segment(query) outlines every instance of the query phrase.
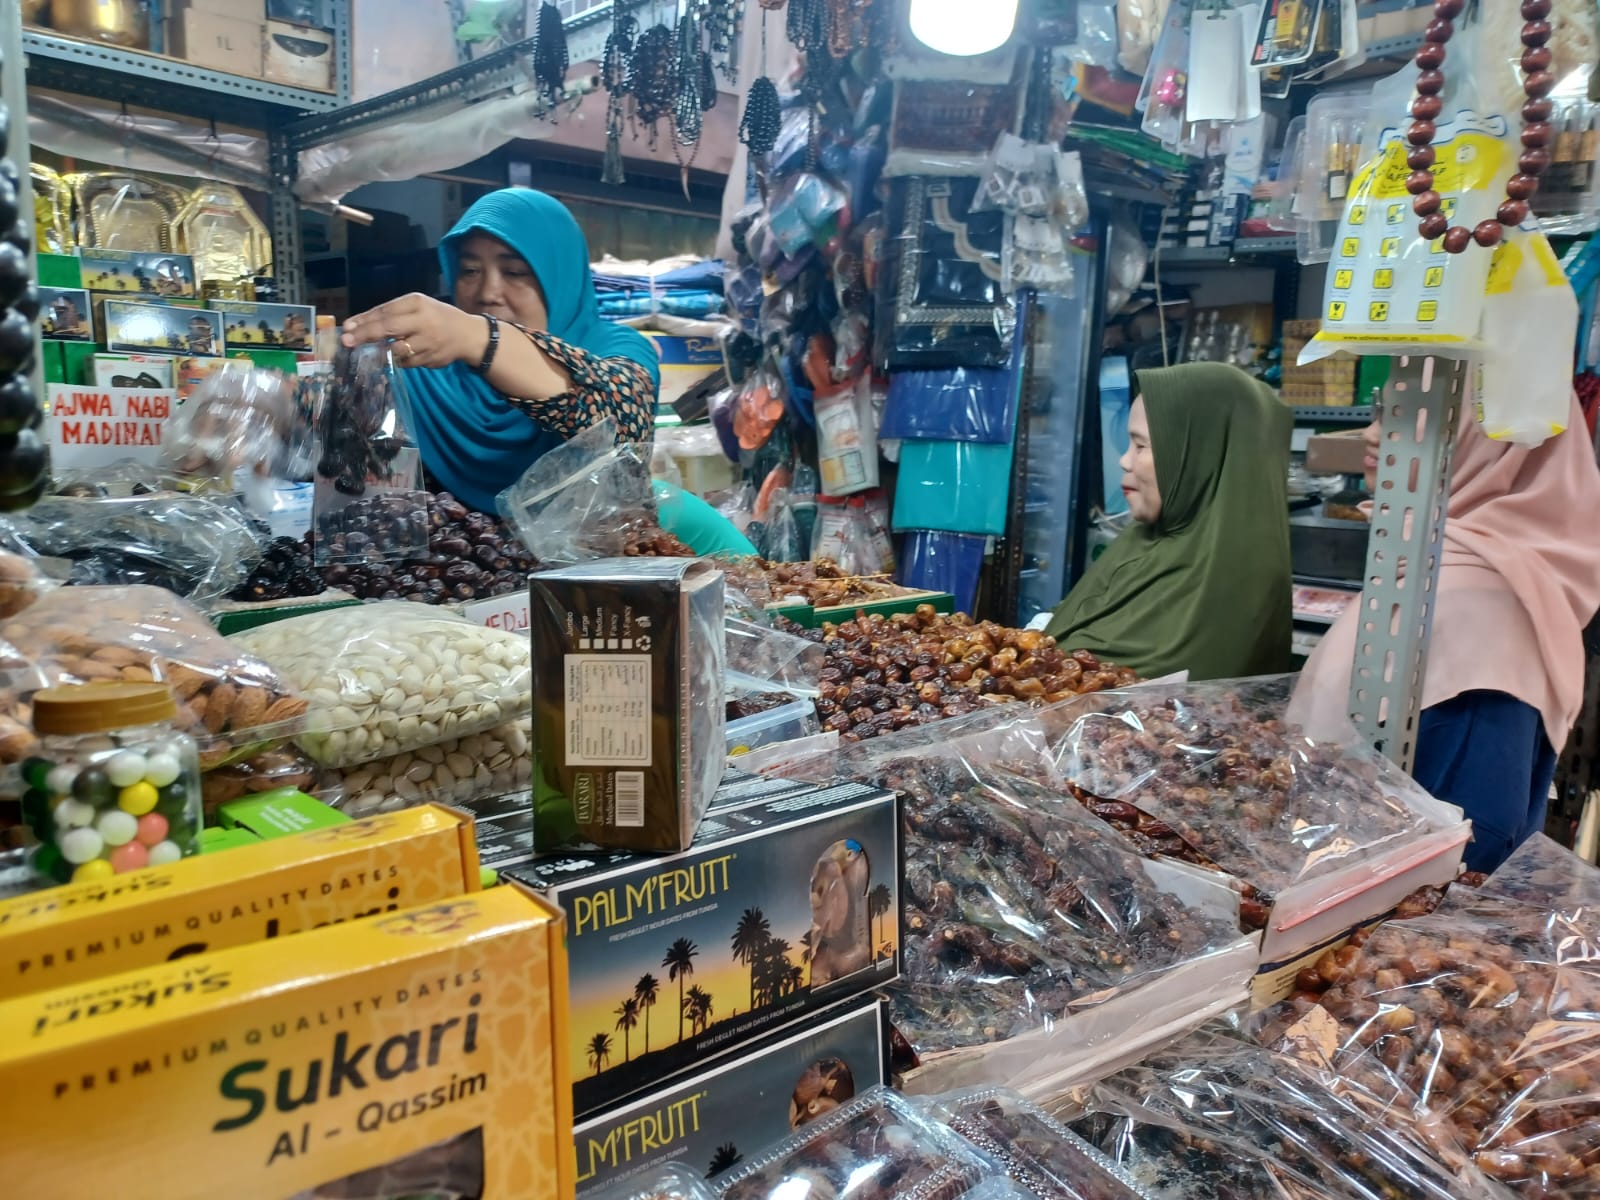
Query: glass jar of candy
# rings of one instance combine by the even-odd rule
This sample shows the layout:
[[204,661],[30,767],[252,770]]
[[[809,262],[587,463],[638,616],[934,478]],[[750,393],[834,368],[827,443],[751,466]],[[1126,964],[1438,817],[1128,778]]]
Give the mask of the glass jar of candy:
[[177,706],[166,684],[94,683],[41,690],[33,697],[33,724],[40,741],[39,753],[22,763],[24,815],[39,843],[30,856],[35,874],[56,883],[100,880],[148,866],[166,865],[198,851],[201,810],[198,757],[195,740],[173,727]]

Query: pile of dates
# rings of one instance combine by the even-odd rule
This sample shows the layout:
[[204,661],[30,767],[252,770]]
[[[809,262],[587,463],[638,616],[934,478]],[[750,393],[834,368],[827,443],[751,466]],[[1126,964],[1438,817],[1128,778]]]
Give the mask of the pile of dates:
[[760,597],[763,602],[801,601],[814,608],[831,608],[851,604],[866,604],[913,594],[911,590],[883,579],[850,575],[830,559],[796,562],[775,562],[754,558],[746,558],[725,566],[730,584],[753,598]]
[[[231,598],[244,601],[264,601],[316,595],[331,587],[368,599],[402,600],[440,605],[503,595],[523,589],[536,561],[508,527],[497,517],[471,511],[448,492],[429,495],[426,515],[419,532],[408,515],[405,536],[418,552],[396,562],[383,556],[392,547],[382,534],[355,530],[337,535],[343,556],[357,556],[354,561],[342,561],[319,567],[313,565],[313,535],[300,541],[280,537],[269,546],[259,567]],[[360,505],[386,503],[380,495],[356,502],[343,512]],[[402,501],[409,513],[414,507],[414,497]]]
[[908,614],[865,614],[852,621],[824,625],[819,636],[827,651],[817,708],[825,730],[838,732],[844,740],[866,740],[893,730],[959,716],[992,702],[1052,702],[1087,693],[1127,686],[1138,680],[1134,672],[1104,663],[1086,651],[1064,652],[1045,634],[975,621],[964,614],[941,614],[925,604]]

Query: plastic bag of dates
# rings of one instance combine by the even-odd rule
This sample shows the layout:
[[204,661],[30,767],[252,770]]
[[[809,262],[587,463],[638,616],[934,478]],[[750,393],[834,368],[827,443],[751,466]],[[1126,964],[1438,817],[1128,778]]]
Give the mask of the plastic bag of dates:
[[[1038,729],[1030,716],[935,746],[904,747],[894,738],[840,752],[841,774],[905,794],[904,975],[890,990],[893,1021],[924,1061],[943,1051],[983,1048],[957,1083],[1008,1081],[1010,1069],[1028,1072],[1028,1092],[1037,1080],[1073,1073],[1117,1043],[1130,1046],[1128,1026],[1135,1010],[1153,1035],[1163,1019],[1193,1023],[1237,1002],[1255,958],[1237,927],[1237,907],[1229,888],[1213,884],[1204,900],[1190,902],[1165,886],[1172,868],[1145,862],[1114,831],[1062,795],[1038,751]],[[1134,1007],[1124,1021],[1106,1014],[1119,1000]],[[1185,985],[1174,986],[1175,970],[1195,965]],[[942,1067],[918,1091],[950,1077]],[[993,1045],[1010,1039],[1018,1044],[1002,1053]],[[1062,1028],[1081,1015],[1076,1035]]]
[[608,417],[535,461],[522,478],[497,496],[497,510],[539,562],[549,567],[605,558],[693,556],[691,552],[660,528],[652,489],[650,447],[617,443],[617,426]]
[[187,476],[215,478],[231,484],[236,476],[259,475],[280,478],[288,465],[296,424],[295,383],[276,371],[258,368],[245,361],[227,360],[207,376],[187,401],[177,408],[167,426],[162,445],[162,461],[169,468]]
[[787,697],[815,698],[818,693],[818,680],[827,655],[819,643],[773,627],[729,615],[724,624],[726,638],[727,688],[730,697],[760,693],[781,694]]
[[957,1200],[1002,1173],[955,1133],[922,1115],[903,1096],[876,1086],[717,1180],[722,1200]]
[[984,1087],[964,1090],[932,1099],[928,1111],[1003,1167],[1011,1179],[1039,1200],[1152,1200],[1152,1194],[1141,1189],[1103,1154],[1054,1119],[1047,1112],[1010,1090]]
[[1571,915],[1455,887],[1432,915],[1387,923],[1360,943],[1318,961],[1320,995],[1306,987],[1288,1002],[1302,1013],[1282,1039],[1282,1048],[1331,1073],[1340,1084],[1388,1100],[1387,1122],[1409,1119],[1424,1127],[1437,1125],[1468,1152],[1479,1171],[1525,1197],[1592,1200],[1600,1194],[1600,941]]
[[100,681],[165,682],[172,686],[178,706],[177,727],[196,737],[204,771],[245,756],[297,733],[308,703],[276,670],[221,636],[193,606],[160,588],[138,586],[57,588],[0,625],[0,763],[18,763],[36,748],[31,728],[31,696],[42,687]]
[[311,705],[299,744],[314,761],[329,767],[348,767],[476,733],[528,716],[531,710],[531,645],[526,635],[481,627],[454,614],[400,600],[328,610],[280,621],[235,635],[233,644],[262,658],[301,688]]
[[1286,1197],[1361,1200],[1390,1197],[1412,1200],[1489,1200],[1506,1194],[1479,1172],[1456,1147],[1454,1171],[1436,1157],[1437,1130],[1426,1137],[1412,1123],[1387,1121],[1372,1098],[1352,1089],[1332,1090],[1310,1069],[1290,1057],[1247,1043],[1220,1026],[1208,1026],[1060,1103],[1072,1128],[1098,1147],[1151,1195],[1166,1200],[1282,1200]]
[[404,417],[406,409],[402,378],[394,369],[387,347],[368,345],[338,351],[317,422],[321,451],[316,467],[313,507],[314,558],[317,565],[403,560],[427,555],[429,538],[428,495],[423,489],[420,456],[410,441]]
[[248,578],[261,556],[260,540],[247,515],[231,498],[154,490],[145,494],[106,496],[47,496],[30,509],[0,517],[0,543],[30,558],[57,559],[69,564],[64,581],[77,585],[146,585],[163,588],[204,606],[223,597]]
[[1285,718],[1293,677],[1269,677],[1248,680],[1139,686],[1064,704],[1046,712],[1055,765],[1077,797],[1148,850],[1215,864],[1252,887],[1263,918],[1277,894],[1295,884],[1368,860],[1443,826],[1459,826],[1459,812],[1431,798],[1351,732],[1346,740],[1325,742],[1312,739]]
[[1543,834],[1535,834],[1516,851],[1479,886],[1483,892],[1564,914],[1573,923],[1600,933],[1600,870]]

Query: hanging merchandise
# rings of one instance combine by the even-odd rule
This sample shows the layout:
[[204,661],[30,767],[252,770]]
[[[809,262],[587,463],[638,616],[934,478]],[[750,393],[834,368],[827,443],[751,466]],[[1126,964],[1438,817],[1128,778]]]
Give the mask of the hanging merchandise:
[[900,233],[893,248],[898,261],[889,274],[892,298],[889,365],[894,368],[934,368],[948,366],[1000,366],[1008,361],[1015,314],[1003,286],[1004,219],[1000,213],[970,213],[977,181],[970,179],[912,179],[895,186]]
[[1572,388],[1570,352],[1577,334],[1579,304],[1544,233],[1512,229],[1494,255],[1483,316],[1486,348],[1476,387],[1476,416],[1488,438],[1534,447],[1563,432],[1569,419]]
[[[243,283],[268,270],[272,263],[271,241],[266,229],[238,189],[226,184],[200,182],[175,219],[180,248],[194,258],[197,279],[212,284]],[[229,298],[250,299],[254,296],[239,296]]]
[[811,547],[811,558],[819,561],[826,560],[835,563],[846,576],[871,577],[883,574],[888,569],[877,548],[869,519],[863,506],[841,497],[817,495],[817,516]]
[[899,371],[891,375],[880,437],[895,439],[920,439],[1006,443],[1014,437],[1014,378],[1010,369],[957,367],[935,371]]
[[188,197],[179,189],[161,181],[124,172],[79,173],[65,178],[75,197],[78,224],[77,239],[79,247],[170,253],[178,249],[175,221]]
[[606,144],[602,182],[614,186],[626,183],[621,146],[621,136],[631,84],[631,60],[639,30],[638,21],[619,4],[613,6],[613,25],[601,55],[601,81],[607,93]]
[[1368,121],[1375,110],[1372,90],[1361,87],[1357,90],[1320,93],[1310,101],[1305,116],[1305,138],[1297,193],[1298,259],[1305,264],[1330,261],[1351,184],[1361,162]]
[[35,211],[35,239],[40,253],[71,254],[75,246],[71,225],[71,193],[67,185],[57,173],[39,164],[31,164],[30,175]]
[[1184,139],[1191,79],[1190,62],[1189,3],[1181,2],[1172,4],[1163,23],[1135,105],[1144,114],[1141,130],[1170,149],[1176,149]]
[[738,396],[732,416],[733,429],[741,452],[746,453],[758,450],[767,443],[785,412],[784,396],[785,390],[779,376],[767,366],[746,381]]
[[896,531],[931,529],[995,536],[1005,534],[1014,450],[1010,442],[995,445],[967,442],[909,440],[903,442],[895,493],[893,524]]
[[555,4],[546,2],[540,5],[537,16],[535,49],[532,58],[532,65],[538,93],[553,106],[564,98],[569,57],[561,11]]
[[817,440],[817,456],[822,490],[838,497],[878,487],[879,478],[877,434],[873,419],[870,377],[863,375],[826,393],[817,393],[813,402]]
[[676,49],[674,58],[675,96],[672,108],[672,126],[677,146],[697,148],[701,136],[703,114],[715,101],[715,87],[713,79],[708,104],[702,95],[705,73],[702,62],[701,39],[695,6],[692,2],[679,15],[675,30]]
[[1185,0],[1116,0],[1116,25],[1118,33],[1117,61],[1122,69],[1135,76],[1142,76],[1149,68],[1153,50],[1170,7],[1180,7]]
[[632,55],[627,88],[630,99],[632,121],[648,130],[648,144],[653,150],[657,142],[659,121],[672,115],[675,92],[675,39],[672,29],[659,24],[647,29],[637,38]]
[[1200,0],[1195,5],[1188,38],[1188,91],[1185,117],[1188,123],[1249,121],[1260,115],[1260,73],[1249,68],[1250,45],[1260,6],[1252,3],[1233,8],[1230,0]]
[[1250,65],[1260,69],[1294,67],[1307,62],[1314,54],[1326,0],[1265,0]]
[[989,542],[988,537],[927,530],[914,530],[902,535],[900,561],[895,577],[897,583],[913,589],[948,593],[953,597],[955,609],[960,612],[975,612],[977,589]]
[[[1338,230],[1324,295],[1321,330],[1300,355],[1303,364],[1340,351],[1371,355],[1440,354],[1457,358],[1482,348],[1478,339],[1492,255],[1473,245],[1496,246],[1503,236],[1502,219],[1514,225],[1526,221],[1538,178],[1525,172],[1512,175],[1514,156],[1504,134],[1514,125],[1484,64],[1493,58],[1478,23],[1456,31],[1449,20],[1437,17],[1429,36],[1453,40],[1447,88],[1444,40],[1426,40],[1416,58],[1422,74],[1407,68],[1377,84],[1372,95],[1373,112],[1401,112],[1409,105],[1414,119],[1409,128],[1370,129]],[[1524,113],[1548,116],[1548,101],[1530,99]],[[1302,177],[1316,165],[1308,153]],[[1438,0],[1460,11],[1459,0]],[[1522,165],[1537,165],[1525,152]]]

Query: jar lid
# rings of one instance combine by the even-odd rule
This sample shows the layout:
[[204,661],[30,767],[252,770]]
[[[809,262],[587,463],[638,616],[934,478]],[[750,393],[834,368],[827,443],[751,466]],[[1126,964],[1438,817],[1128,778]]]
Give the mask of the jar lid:
[[170,686],[160,683],[96,683],[62,686],[40,690],[33,696],[33,721],[35,732],[42,735],[71,735],[103,732],[173,720],[178,713]]

